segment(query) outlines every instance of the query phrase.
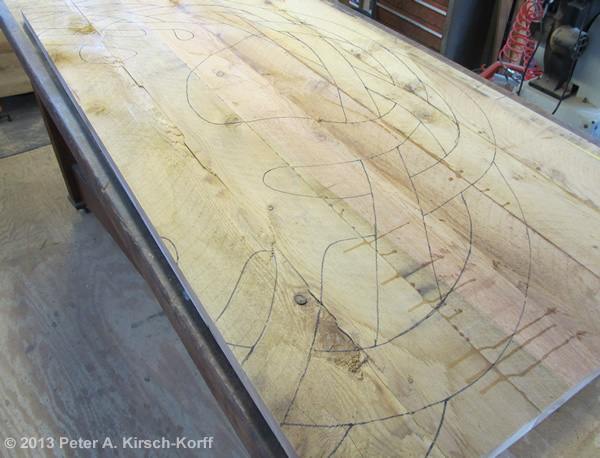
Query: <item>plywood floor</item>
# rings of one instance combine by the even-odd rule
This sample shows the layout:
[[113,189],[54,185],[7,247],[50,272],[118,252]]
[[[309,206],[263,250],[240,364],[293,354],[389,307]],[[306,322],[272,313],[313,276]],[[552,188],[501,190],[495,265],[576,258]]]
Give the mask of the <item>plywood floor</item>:
[[6,116],[10,116],[11,121],[6,117],[0,121],[2,125],[0,129],[0,158],[2,158],[36,149],[36,148],[47,145],[49,141],[43,121],[40,116],[35,96],[31,93],[26,94],[0,98],[0,105],[3,110],[2,114]]

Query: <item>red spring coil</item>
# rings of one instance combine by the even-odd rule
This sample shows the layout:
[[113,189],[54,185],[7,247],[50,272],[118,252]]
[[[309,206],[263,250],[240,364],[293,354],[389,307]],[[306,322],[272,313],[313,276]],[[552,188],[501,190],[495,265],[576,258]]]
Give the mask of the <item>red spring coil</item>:
[[[536,40],[531,37],[530,26],[532,22],[541,20],[543,16],[543,0],[527,0],[521,7],[513,24],[506,43],[499,54],[499,61],[504,62],[521,65],[526,65],[532,62],[533,56],[535,50]],[[525,81],[542,75],[542,71],[536,65],[530,65],[525,74]]]

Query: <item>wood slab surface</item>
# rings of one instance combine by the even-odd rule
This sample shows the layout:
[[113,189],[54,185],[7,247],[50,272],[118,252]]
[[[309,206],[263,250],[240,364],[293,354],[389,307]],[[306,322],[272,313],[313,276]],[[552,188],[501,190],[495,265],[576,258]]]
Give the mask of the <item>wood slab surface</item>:
[[134,196],[191,289],[297,453],[302,456],[435,456],[495,454],[507,447],[597,375],[600,364],[600,186],[600,148],[408,41],[330,2],[302,0],[122,1],[11,0],[12,11],[22,10]]

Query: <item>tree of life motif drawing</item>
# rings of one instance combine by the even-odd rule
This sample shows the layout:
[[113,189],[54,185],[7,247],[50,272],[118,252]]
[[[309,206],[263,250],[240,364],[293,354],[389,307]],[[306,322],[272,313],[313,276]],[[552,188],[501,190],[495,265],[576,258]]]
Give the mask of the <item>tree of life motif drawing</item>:
[[[274,233],[272,242],[243,260],[219,309],[212,316],[244,368],[248,368],[263,349],[266,334],[278,332],[282,345],[294,335],[285,335],[285,324],[274,322],[278,307],[287,307],[279,297],[284,270],[303,280],[317,309],[309,316],[311,334],[304,357],[290,361],[290,377],[295,379],[293,391],[286,393],[276,415],[284,431],[332,431],[323,454],[333,455],[365,431],[384,430],[394,434],[414,420],[429,434],[418,439],[422,455],[431,455],[452,409],[472,390],[484,390],[481,381],[506,357],[526,307],[531,256],[526,223],[513,238],[526,254],[520,270],[526,280],[518,292],[500,299],[510,305],[511,326],[502,340],[491,336],[488,346],[476,348],[459,324],[463,318],[489,313],[478,309],[476,289],[494,288],[494,270],[481,264],[475,245],[485,215],[471,212],[472,201],[486,199],[484,186],[505,186],[525,223],[518,199],[497,163],[494,131],[484,110],[460,87],[432,69],[407,63],[406,50],[386,47],[364,34],[321,17],[289,13],[277,8],[277,2],[221,1],[170,6],[141,2],[128,3],[126,12],[117,4],[78,1],[74,2],[106,42],[106,49],[127,66],[141,58],[140,42],[152,34],[172,34],[171,46],[202,50],[181,80],[182,98],[200,133],[204,129],[249,129],[270,147],[289,155],[264,166],[259,180],[256,175],[246,183],[264,197],[264,209],[277,199],[297,207],[308,221],[327,204],[333,221],[344,222],[344,231],[336,236],[329,219],[312,221],[324,228],[321,240],[294,231]],[[302,151],[302,141],[293,134],[310,128],[326,155]],[[215,111],[198,94],[209,90],[232,108],[236,115]],[[463,372],[464,359],[484,350],[476,371]],[[354,396],[366,385],[364,400],[374,403],[369,412],[354,404]],[[98,63],[88,47],[81,44],[78,54],[83,62]],[[446,348],[457,348],[456,358],[447,362],[436,359]],[[252,319],[247,322],[241,318],[252,297]],[[367,392],[379,383],[394,395]],[[293,247],[309,247],[301,264]],[[168,233],[163,239],[183,258]],[[481,327],[472,334],[492,333],[482,322]],[[338,371],[351,373],[351,381],[338,377]],[[277,97],[262,97],[271,90]]]

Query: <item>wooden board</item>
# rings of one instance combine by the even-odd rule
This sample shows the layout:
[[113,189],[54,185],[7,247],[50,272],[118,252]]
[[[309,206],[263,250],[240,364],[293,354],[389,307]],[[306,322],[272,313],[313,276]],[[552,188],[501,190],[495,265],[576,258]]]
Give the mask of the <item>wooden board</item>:
[[366,20],[318,1],[136,2],[132,3],[44,0],[24,12],[145,213],[254,386],[300,455],[481,455],[503,449],[598,373],[600,268],[599,243],[599,148]]

